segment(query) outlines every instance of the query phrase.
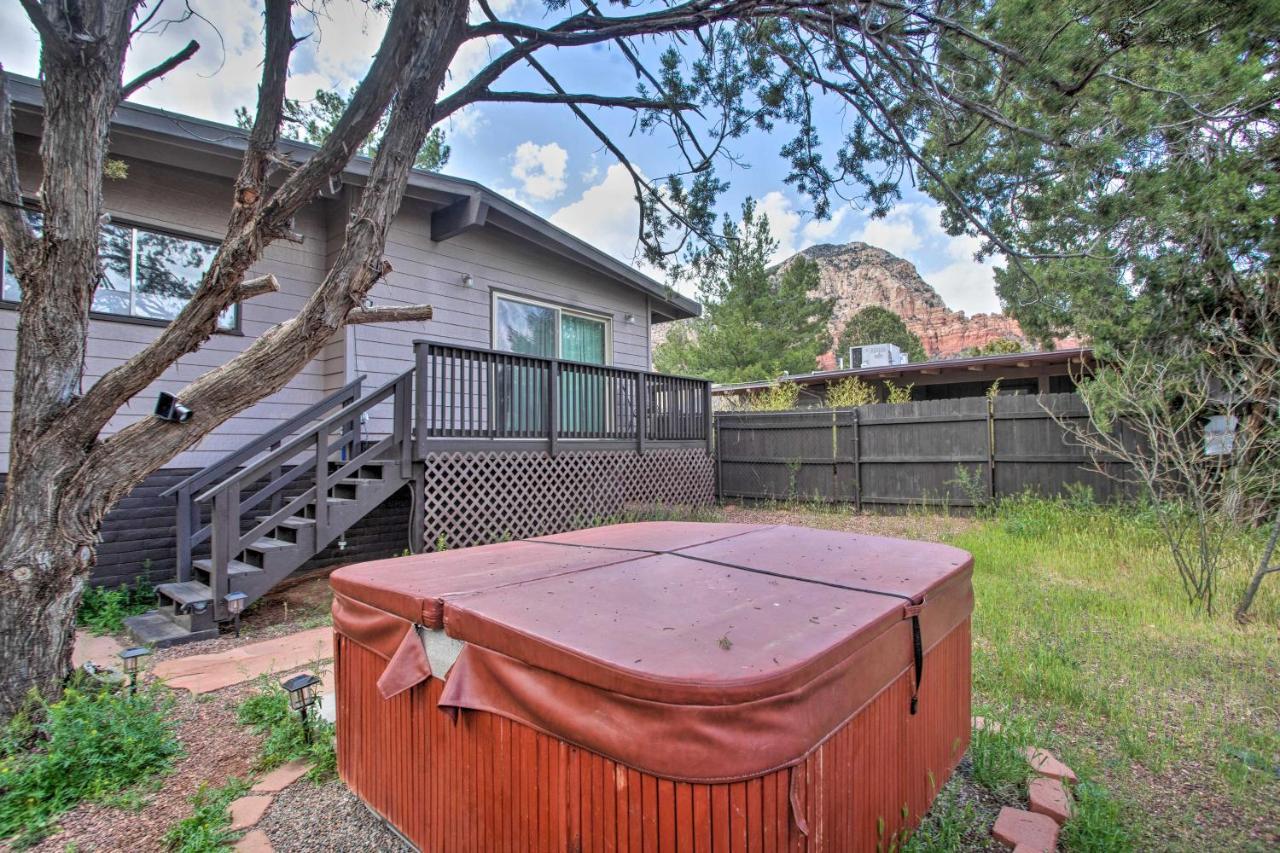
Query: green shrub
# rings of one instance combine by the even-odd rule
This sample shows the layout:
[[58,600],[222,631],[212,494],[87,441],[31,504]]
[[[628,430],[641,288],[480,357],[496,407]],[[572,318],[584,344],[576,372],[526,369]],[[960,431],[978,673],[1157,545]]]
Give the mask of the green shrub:
[[164,836],[164,842],[170,849],[179,853],[214,853],[228,849],[236,834],[229,830],[230,821],[229,804],[249,791],[250,786],[247,781],[232,776],[223,786],[214,789],[202,784],[191,798],[194,809],[193,814],[174,825]]
[[106,689],[70,687],[57,703],[36,703],[32,712],[18,715],[0,739],[0,839],[15,839],[19,845],[32,842],[48,832],[53,818],[84,800],[104,801],[118,796],[122,791],[168,770],[181,751],[171,713],[173,700],[158,687],[131,694]]
[[85,590],[77,614],[77,622],[95,634],[101,635],[122,631],[127,617],[147,611],[155,606],[155,589],[144,576],[140,576],[133,585],[123,585],[113,588],[88,586]]
[[334,747],[334,726],[314,713],[310,713],[311,742],[307,743],[300,716],[289,708],[287,695],[280,686],[265,676],[258,680],[255,691],[237,706],[237,717],[240,723],[251,727],[254,732],[264,737],[257,766],[263,770],[269,770],[293,760],[306,760],[314,766],[309,776],[317,781],[332,777],[336,772],[336,753]]

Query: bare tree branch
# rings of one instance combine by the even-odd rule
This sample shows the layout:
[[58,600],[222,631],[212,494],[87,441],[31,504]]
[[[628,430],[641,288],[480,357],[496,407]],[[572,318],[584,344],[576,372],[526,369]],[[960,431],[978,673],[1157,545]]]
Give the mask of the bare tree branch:
[[70,46],[66,37],[59,33],[36,0],[20,0],[25,12],[40,36],[42,49],[50,50],[52,52],[65,55],[68,51]]
[[574,104],[621,108],[637,110],[660,110],[697,111],[697,105],[685,102],[670,102],[633,96],[610,96],[585,93],[548,93],[509,91],[493,91],[485,90],[474,98],[473,102],[500,102],[558,104]]
[[348,315],[346,321],[348,325],[375,323],[422,321],[431,320],[433,316],[433,309],[431,305],[412,305],[408,306],[383,306],[353,309]]
[[243,282],[236,293],[236,301],[241,302],[263,295],[280,291],[280,285],[274,275],[268,274]]
[[131,81],[123,86],[120,98],[125,101],[138,90],[163,76],[191,58],[200,49],[200,45],[195,40],[191,40],[184,48],[155,67],[139,75]]

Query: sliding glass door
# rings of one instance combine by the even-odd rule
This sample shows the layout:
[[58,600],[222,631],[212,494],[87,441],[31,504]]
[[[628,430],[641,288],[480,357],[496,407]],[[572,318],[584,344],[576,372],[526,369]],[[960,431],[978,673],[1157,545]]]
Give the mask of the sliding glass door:
[[[495,293],[494,300],[494,349],[507,352],[601,365],[607,364],[611,330],[609,319],[550,304]],[[496,375],[495,406],[506,429],[543,431],[546,408],[544,368],[540,366],[500,365]],[[563,432],[594,432],[603,428],[607,406],[604,379],[566,365],[560,377],[560,427]]]

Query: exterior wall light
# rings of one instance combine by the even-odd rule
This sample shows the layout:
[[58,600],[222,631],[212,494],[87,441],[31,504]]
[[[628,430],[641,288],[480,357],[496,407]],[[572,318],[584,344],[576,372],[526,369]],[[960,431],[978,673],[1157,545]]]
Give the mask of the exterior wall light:
[[317,702],[317,689],[321,681],[318,677],[309,673],[301,673],[283,681],[280,686],[288,692],[290,709],[298,712],[303,726],[305,743],[311,744],[311,736],[308,715],[309,708]]
[[136,693],[136,684],[142,658],[151,654],[150,648],[142,647],[131,647],[120,652],[118,656],[122,659],[123,669],[129,680],[129,690],[130,694]]
[[223,597],[227,612],[234,618],[235,637],[240,638],[240,617],[246,604],[248,597],[246,593],[237,591],[238,592],[232,592]]
[[176,423],[184,423],[190,420],[193,414],[191,409],[179,402],[175,396],[166,392],[160,392],[154,414],[159,419]]
[[636,320],[635,314],[630,313],[626,313],[623,318],[625,323],[630,324],[634,324]]
[[473,276],[469,273],[463,273],[461,277],[461,284],[465,287],[471,287],[474,281]]

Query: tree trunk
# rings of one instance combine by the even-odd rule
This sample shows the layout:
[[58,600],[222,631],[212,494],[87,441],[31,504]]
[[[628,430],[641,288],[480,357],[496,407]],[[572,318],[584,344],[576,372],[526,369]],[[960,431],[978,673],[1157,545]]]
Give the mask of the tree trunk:
[[1248,612],[1265,576],[1271,573],[1280,572],[1280,565],[1272,565],[1271,561],[1276,551],[1278,541],[1280,541],[1280,512],[1277,513],[1268,542],[1260,559],[1258,568],[1247,587],[1235,612],[1235,618],[1240,622],[1245,622],[1248,618]]

